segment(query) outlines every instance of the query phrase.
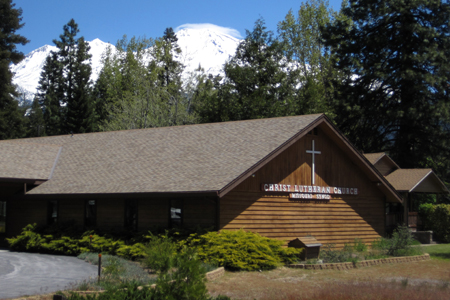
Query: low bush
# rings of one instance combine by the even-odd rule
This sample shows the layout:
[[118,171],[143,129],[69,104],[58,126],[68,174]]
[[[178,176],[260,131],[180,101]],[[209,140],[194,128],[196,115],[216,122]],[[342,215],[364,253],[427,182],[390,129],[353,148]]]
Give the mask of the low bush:
[[222,266],[230,270],[242,270],[249,271],[273,269],[283,263],[290,263],[298,261],[302,249],[290,248],[286,248],[282,247],[284,242],[260,236],[259,234],[242,230],[234,231],[223,230],[220,232],[210,232],[201,236],[193,235],[187,242],[190,247],[196,247],[201,260]]
[[430,204],[422,204],[419,208],[419,213],[425,228],[433,231],[434,238],[441,242],[450,243],[450,204],[440,204],[436,205]]
[[320,252],[320,259],[325,263],[331,263],[350,262],[354,260],[352,248],[348,246],[346,246],[342,249],[335,249],[335,245],[333,244],[326,244]]
[[35,224],[31,224],[24,227],[19,236],[7,239],[11,249],[15,251],[20,251],[46,253],[53,254],[76,255],[85,252],[99,252],[113,255],[117,255],[133,260],[145,257],[144,245],[140,243],[136,243],[132,245],[128,245],[123,241],[98,235],[92,231],[88,231],[77,237],[65,236],[59,236],[58,230],[51,230],[56,234],[49,234],[39,233],[40,229]]
[[423,254],[422,248],[418,247],[411,247],[415,242],[408,227],[406,226],[400,226],[393,232],[392,238],[382,238],[372,243],[372,248],[390,256],[407,256],[418,255]]
[[150,269],[157,273],[165,273],[174,266],[174,260],[177,255],[177,249],[178,247],[176,243],[172,241],[172,239],[166,236],[153,236],[150,241],[145,248],[146,257],[142,261],[145,266]]

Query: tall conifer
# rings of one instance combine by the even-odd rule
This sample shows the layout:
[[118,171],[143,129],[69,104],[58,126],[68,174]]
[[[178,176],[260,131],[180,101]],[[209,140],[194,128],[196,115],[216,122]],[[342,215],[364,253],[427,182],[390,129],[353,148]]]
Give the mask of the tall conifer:
[[91,73],[89,46],[83,37],[75,38],[79,31],[77,23],[72,19],[64,26],[63,31],[58,40],[53,41],[59,50],[52,52],[47,59],[42,73],[38,88],[39,92],[37,97],[44,110],[44,117],[46,124],[46,133],[50,135],[69,133],[81,133],[95,131],[95,122],[94,107],[91,84],[89,80]]
[[15,9],[15,4],[10,0],[0,0],[0,139],[6,139],[22,137],[25,133],[25,119],[22,111],[18,108],[18,103],[13,97],[18,95],[12,81],[13,75],[9,68],[11,63],[18,64],[24,57],[23,53],[19,52],[15,46],[19,44],[24,45],[30,41],[15,32],[24,26],[21,15],[23,10],[19,9]]
[[342,12],[348,19],[337,20],[323,31],[328,45],[332,47],[337,57],[336,66],[346,73],[346,79],[340,85],[336,105],[336,122],[362,151],[389,151],[394,160],[403,168],[442,165],[442,171],[449,162],[450,148],[450,132],[448,124],[450,124],[450,59],[450,6],[449,1],[431,0],[392,0],[388,1],[376,0],[350,0],[344,6]]

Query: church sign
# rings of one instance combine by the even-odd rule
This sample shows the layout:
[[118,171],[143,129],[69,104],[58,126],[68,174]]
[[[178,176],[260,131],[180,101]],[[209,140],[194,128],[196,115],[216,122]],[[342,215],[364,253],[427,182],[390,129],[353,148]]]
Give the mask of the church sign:
[[261,190],[265,192],[277,192],[290,193],[290,199],[307,200],[311,199],[318,200],[330,200],[332,195],[358,195],[358,188],[340,187],[313,186],[303,185],[276,184],[270,183],[266,183],[261,185]]

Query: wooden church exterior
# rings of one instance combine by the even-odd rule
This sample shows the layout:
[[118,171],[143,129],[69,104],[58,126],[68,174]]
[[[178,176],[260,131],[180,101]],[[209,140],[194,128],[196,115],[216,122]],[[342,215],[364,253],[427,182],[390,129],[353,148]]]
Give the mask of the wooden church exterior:
[[290,117],[112,132],[97,133],[27,139],[0,142],[0,204],[6,204],[6,219],[3,229],[5,236],[17,235],[26,224],[35,223],[42,225],[58,222],[72,221],[80,226],[116,230],[143,230],[156,226],[203,226],[218,229],[245,229],[288,242],[300,236],[313,236],[322,243],[331,243],[342,246],[359,238],[368,243],[385,234],[385,203],[402,203],[401,197],[380,172],[348,142],[323,114]]

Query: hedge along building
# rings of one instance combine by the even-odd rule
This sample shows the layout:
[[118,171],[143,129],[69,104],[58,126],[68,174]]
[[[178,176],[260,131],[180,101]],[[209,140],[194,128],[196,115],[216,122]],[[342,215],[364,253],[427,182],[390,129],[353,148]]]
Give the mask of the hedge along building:
[[1,202],[6,204],[5,235],[17,235],[26,224],[35,223],[41,225],[71,221],[82,227],[95,227],[105,230],[143,230],[157,226],[204,226],[219,229],[243,229],[257,232],[265,236],[289,241],[301,236],[312,235],[323,243],[333,243],[340,246],[359,238],[369,242],[383,235],[385,230],[385,203],[390,202],[402,202],[401,198],[384,177],[339,132],[323,114],[290,117],[170,127],[0,141],[0,176]]

